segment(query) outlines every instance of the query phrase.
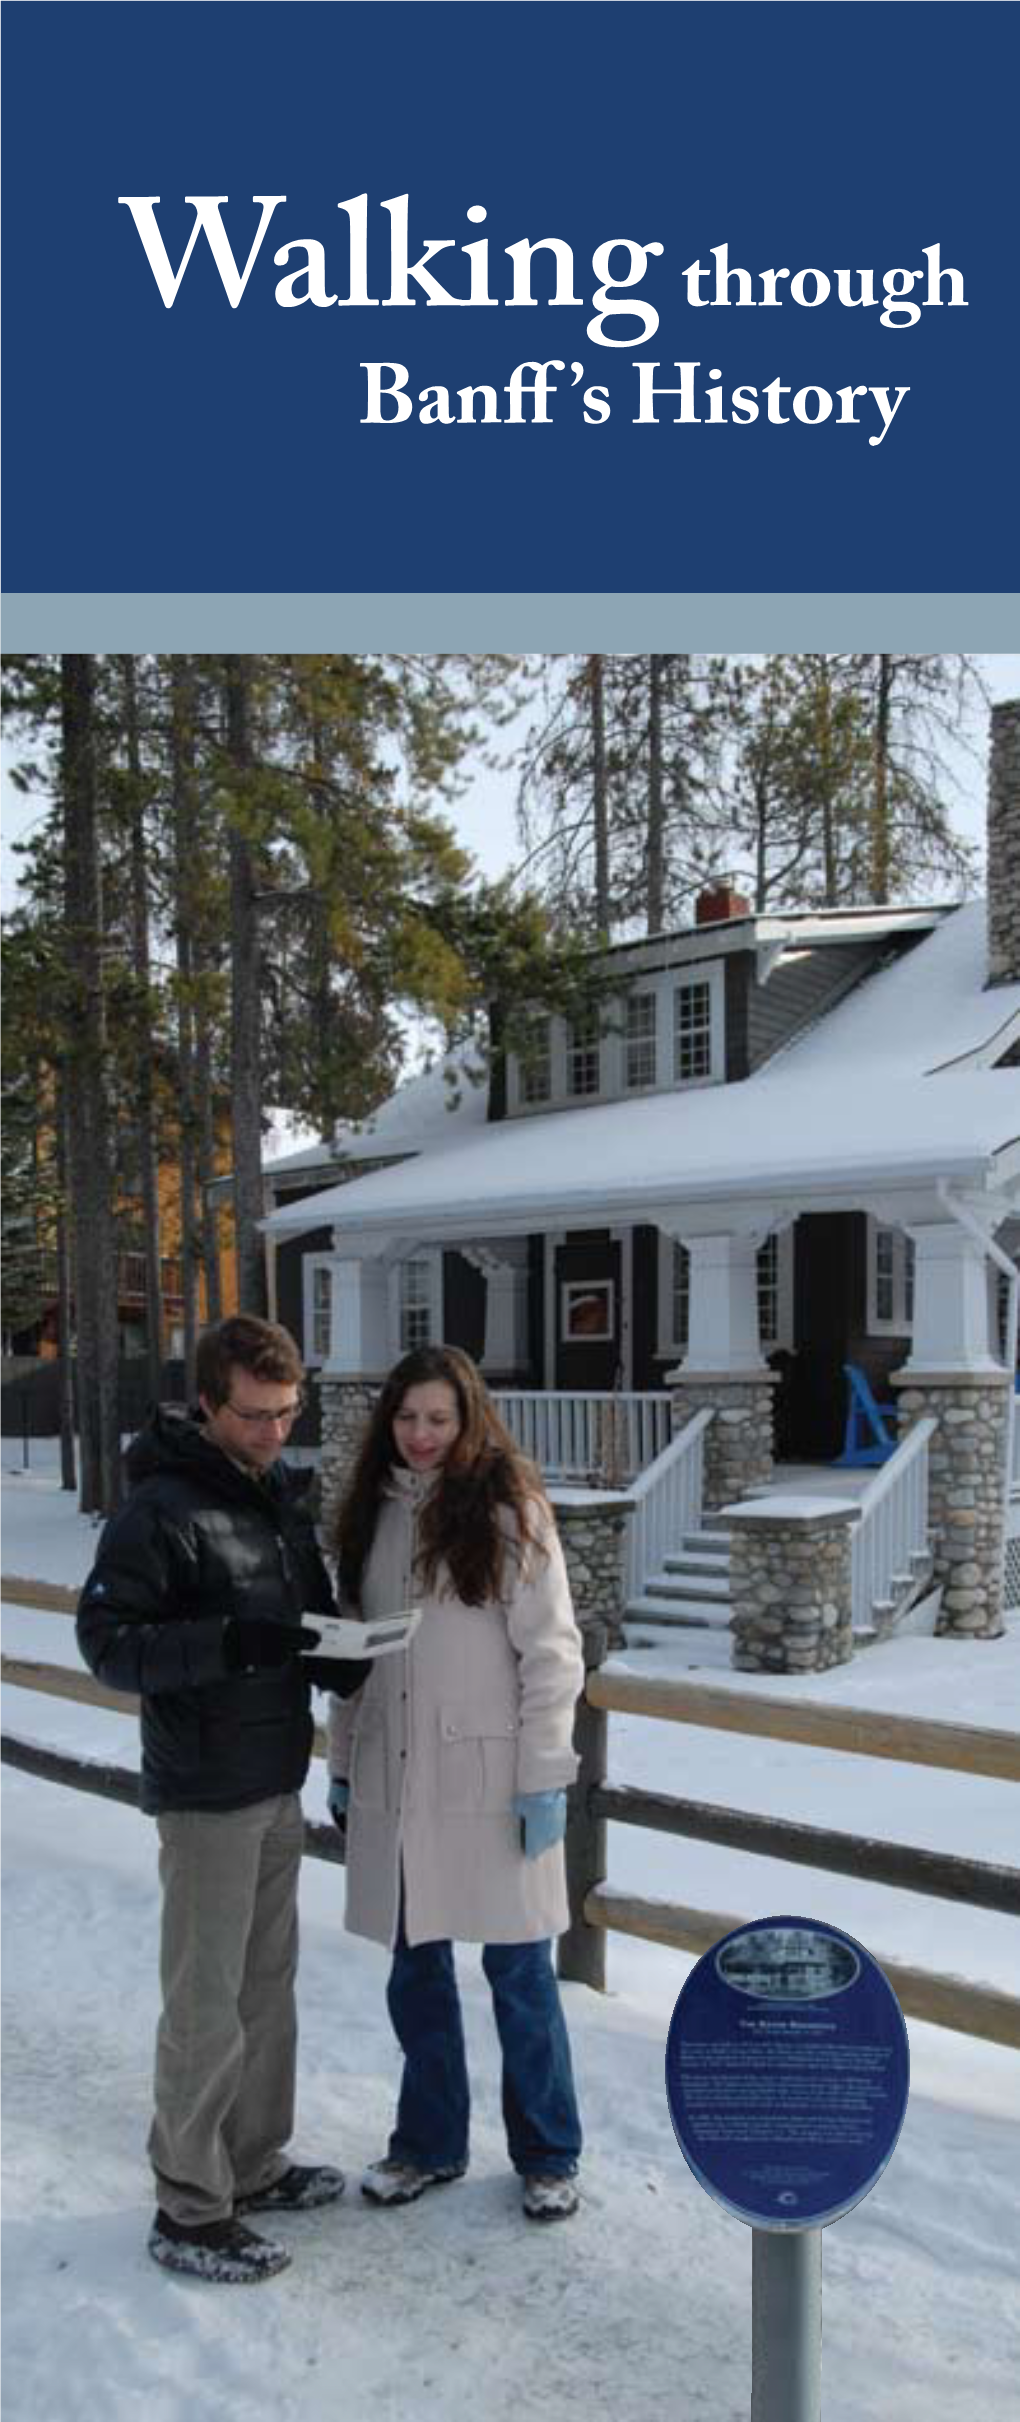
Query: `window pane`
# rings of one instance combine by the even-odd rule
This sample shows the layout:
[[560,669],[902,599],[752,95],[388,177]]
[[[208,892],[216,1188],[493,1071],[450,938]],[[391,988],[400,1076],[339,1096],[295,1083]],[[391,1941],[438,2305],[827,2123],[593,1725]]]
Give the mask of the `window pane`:
[[674,1077],[679,1082],[693,1081],[711,1074],[711,992],[707,980],[679,985],[675,995]]
[[895,1237],[892,1228],[878,1227],[875,1236],[875,1309],[877,1319],[891,1323],[895,1317]]
[[653,993],[639,993],[628,995],[625,1049],[625,1084],[629,1089],[654,1084],[656,1079],[656,1000]]
[[689,1323],[689,1253],[681,1243],[674,1242],[673,1251],[672,1322],[672,1342],[677,1349],[684,1349],[688,1343]]
[[598,1018],[597,1011],[593,1010],[569,1025],[567,1035],[567,1090],[569,1095],[578,1096],[597,1094],[600,1086],[600,1063]]
[[529,1103],[549,1101],[551,1093],[550,1025],[548,1018],[535,1020],[519,1062],[519,1096],[522,1102]]
[[328,1359],[331,1343],[332,1273],[328,1267],[315,1267],[312,1276],[312,1354],[316,1359]]
[[400,1264],[400,1336],[401,1352],[408,1352],[431,1342],[431,1276],[429,1263],[422,1259],[411,1259]]
[[762,1345],[774,1344],[778,1334],[778,1237],[773,1233],[760,1249],[757,1256],[757,1291],[759,1334]]

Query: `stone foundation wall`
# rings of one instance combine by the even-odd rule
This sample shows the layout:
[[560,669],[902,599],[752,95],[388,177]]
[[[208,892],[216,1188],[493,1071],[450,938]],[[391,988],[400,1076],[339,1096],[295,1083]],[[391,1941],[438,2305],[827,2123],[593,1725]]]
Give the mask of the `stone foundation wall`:
[[939,1424],[929,1446],[929,1517],[935,1556],[934,1579],[944,1592],[936,1631],[945,1636],[993,1638],[1002,1634],[1006,1432],[1009,1393],[1008,1374],[913,1374],[907,1369],[891,1377],[898,1396],[901,1437],[920,1419],[932,1416]]
[[774,1461],[774,1393],[780,1382],[777,1374],[767,1371],[743,1375],[697,1372],[687,1376],[682,1367],[666,1376],[674,1388],[673,1405],[674,1428],[683,1427],[700,1409],[709,1409],[716,1415],[704,1438],[704,1510],[714,1511],[754,1489],[771,1484]]
[[366,1379],[340,1379],[323,1374],[320,1382],[321,1430],[320,1518],[328,1538],[371,1411],[380,1392],[380,1384]]
[[849,1661],[853,1653],[850,1530],[853,1512],[845,1506],[799,1515],[731,1508],[730,1566],[732,1665],[740,1671],[787,1673],[818,1671]]

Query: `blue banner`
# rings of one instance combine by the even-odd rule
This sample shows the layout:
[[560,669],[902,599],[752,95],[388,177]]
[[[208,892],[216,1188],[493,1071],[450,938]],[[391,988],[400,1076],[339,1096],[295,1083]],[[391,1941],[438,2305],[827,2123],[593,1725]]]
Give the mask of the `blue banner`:
[[1017,10],[995,5],[723,5],[455,4],[123,5],[22,0],[5,10],[6,589],[22,591],[999,591],[1015,587],[1015,301]]

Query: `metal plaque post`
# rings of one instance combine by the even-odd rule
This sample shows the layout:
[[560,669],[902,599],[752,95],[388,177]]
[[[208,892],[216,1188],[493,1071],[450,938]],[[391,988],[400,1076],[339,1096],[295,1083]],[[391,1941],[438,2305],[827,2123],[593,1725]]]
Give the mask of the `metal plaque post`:
[[751,2422],[820,2422],[822,2320],[821,2316],[822,2230],[783,2232],[752,2229],[752,2385]]

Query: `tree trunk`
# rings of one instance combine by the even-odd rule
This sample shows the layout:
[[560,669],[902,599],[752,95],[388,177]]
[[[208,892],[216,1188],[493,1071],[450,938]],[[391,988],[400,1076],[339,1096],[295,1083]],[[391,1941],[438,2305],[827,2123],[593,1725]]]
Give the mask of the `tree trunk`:
[[61,661],[63,811],[65,834],[65,899],[69,962],[70,1193],[73,1207],[78,1346],[78,1398],[82,1448],[82,1511],[110,1513],[120,1498],[118,1270],[113,1211],[112,1161],[106,1073],[106,1043],[102,966],[101,891],[94,748],[94,663],[89,655],[65,655]]
[[894,671],[893,658],[881,654],[878,658],[878,690],[874,739],[874,779],[870,863],[870,897],[875,904],[883,904],[888,900],[890,859],[889,806],[888,802],[890,717]]
[[194,781],[194,703],[192,670],[186,658],[173,658],[171,675],[172,785],[175,885],[175,940],[178,1004],[177,1027],[178,1062],[180,1206],[180,1248],[186,1396],[194,1393],[197,1330],[197,1276],[200,1250],[195,1213],[195,1144],[197,1125],[195,1092],[194,989],[195,854],[197,842]]
[[233,1185],[239,1310],[265,1314],[264,1254],[258,1224],[264,1212],[261,1164],[261,981],[260,948],[252,848],[242,826],[252,767],[251,708],[251,672],[249,659],[237,656],[226,659],[227,744],[235,802],[230,828],[231,961],[231,1038]]
[[74,1375],[72,1356],[72,1282],[70,1225],[67,1206],[69,1144],[69,1114],[63,1078],[57,1075],[55,1098],[55,1121],[58,1191],[58,1206],[56,1226],[58,1389],[61,1488],[72,1491],[77,1487],[75,1436]]
[[662,658],[654,654],[649,657],[648,733],[649,750],[647,820],[647,931],[651,935],[662,931],[664,921],[665,871],[665,829],[663,785],[662,714]]
[[195,1048],[196,1105],[198,1122],[198,1181],[202,1268],[204,1273],[206,1319],[211,1324],[217,1324],[222,1317],[222,1289],[217,1205],[210,1189],[217,1174],[217,1146],[209,1016],[201,1000],[196,1015]]
[[132,959],[137,998],[136,1106],[139,1168],[144,1231],[147,1391],[152,1404],[158,1403],[162,1371],[164,1326],[161,1274],[160,1213],[154,1107],[153,1069],[154,1057],[150,1010],[149,885],[138,718],[136,659],[129,655],[121,658],[124,689],[124,713],[129,782]]
[[604,659],[600,653],[589,656],[589,679],[592,755],[592,792],[595,869],[595,909],[596,925],[600,934],[609,934],[611,919],[609,856],[608,793],[606,761]]

